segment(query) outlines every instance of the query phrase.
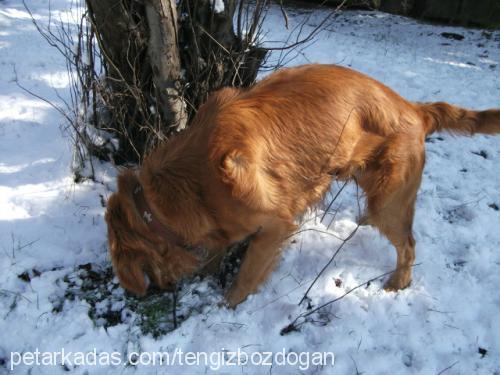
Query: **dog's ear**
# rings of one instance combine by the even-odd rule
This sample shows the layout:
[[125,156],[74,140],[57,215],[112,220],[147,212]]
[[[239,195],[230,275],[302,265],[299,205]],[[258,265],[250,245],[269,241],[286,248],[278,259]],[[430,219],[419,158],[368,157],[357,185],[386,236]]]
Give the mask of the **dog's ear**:
[[122,287],[138,296],[145,296],[148,286],[146,281],[144,269],[144,258],[135,256],[130,252],[123,252],[118,254],[113,261],[115,271]]
[[140,257],[139,253],[130,249],[126,244],[129,242],[133,243],[138,241],[131,241],[132,232],[130,229],[126,214],[121,206],[123,197],[119,194],[115,193],[109,199],[107,204],[106,219],[108,230],[108,240],[111,260],[112,260],[113,267],[122,287],[138,295],[144,295],[147,289],[147,285],[143,269],[144,265],[144,260]]

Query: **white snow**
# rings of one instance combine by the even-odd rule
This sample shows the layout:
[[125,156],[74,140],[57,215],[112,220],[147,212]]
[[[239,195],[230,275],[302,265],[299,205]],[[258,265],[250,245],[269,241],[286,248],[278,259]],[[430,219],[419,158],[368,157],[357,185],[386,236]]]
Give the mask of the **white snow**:
[[214,0],[213,6],[215,11],[215,13],[220,13],[224,12],[225,8],[225,5],[223,0]]
[[[295,367],[246,365],[221,367],[219,373],[261,374],[265,373],[372,374],[499,374],[500,370],[500,213],[500,137],[476,136],[472,138],[435,134],[427,144],[427,162],[418,198],[414,229],[417,242],[417,262],[411,287],[397,293],[386,293],[380,279],[347,295],[300,327],[300,331],[281,336],[279,331],[307,309],[297,305],[307,287],[341,242],[321,229],[344,239],[355,229],[358,210],[355,187],[348,187],[333,206],[338,212],[332,225],[330,213],[321,224],[312,213],[303,230],[285,250],[281,262],[261,291],[233,310],[217,306],[223,292],[208,286],[207,281],[192,283],[183,301],[208,300],[199,314],[191,316],[176,330],[157,339],[138,334],[137,327],[126,322],[107,329],[95,325],[89,317],[89,304],[83,300],[66,300],[60,312],[54,312],[54,297],[65,295],[65,284],[59,281],[81,264],[109,265],[101,195],[105,200],[114,188],[116,173],[110,165],[99,165],[99,183],[74,184],[70,169],[72,150],[68,135],[60,130],[65,121],[51,106],[21,90],[15,83],[14,65],[20,84],[58,105],[69,96],[63,58],[42,39],[33,26],[28,14],[18,0],[0,0],[0,249],[0,374],[14,367],[14,373],[49,374],[66,372],[62,365],[48,366],[32,364],[13,365],[14,353],[66,351],[129,354],[133,352],[230,351],[289,353],[334,352],[336,364],[306,368]],[[445,101],[476,109],[500,107],[500,32],[431,25],[384,13],[359,11],[342,13],[314,43],[305,48],[289,66],[309,62],[335,63],[355,68],[378,79],[412,101]],[[358,285],[395,267],[395,250],[372,227],[361,227],[309,293],[314,307],[338,297]],[[66,368],[78,374],[179,373],[205,374],[215,366],[164,366],[82,365],[71,363]],[[288,38],[278,7],[270,11],[266,23],[268,41]],[[46,26],[49,19],[49,0],[33,0],[28,3],[36,19]],[[72,20],[69,0],[51,0],[52,19]],[[302,12],[288,11],[291,29],[301,21]],[[41,273],[26,283],[17,276],[35,269]],[[446,39],[439,34],[446,31],[464,35],[463,41]],[[320,21],[322,14],[313,14],[308,22],[308,30]],[[116,302],[112,308],[119,311],[124,306]],[[279,59],[277,51],[270,60]],[[340,188],[334,183],[332,193]]]

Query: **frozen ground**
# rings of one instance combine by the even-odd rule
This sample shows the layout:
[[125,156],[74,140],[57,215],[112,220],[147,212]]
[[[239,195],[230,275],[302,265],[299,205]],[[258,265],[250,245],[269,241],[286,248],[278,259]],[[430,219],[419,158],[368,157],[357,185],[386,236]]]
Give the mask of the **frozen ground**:
[[[358,289],[301,325],[298,331],[281,336],[279,331],[307,309],[297,305],[308,285],[341,242],[334,237],[317,231],[326,231],[331,218],[311,220],[303,227],[315,229],[296,236],[267,285],[234,311],[216,306],[222,292],[210,281],[198,281],[184,287],[181,300],[182,306],[196,306],[195,312],[175,330],[167,334],[142,334],[145,321],[139,324],[136,314],[145,304],[124,304],[124,297],[110,277],[102,203],[114,188],[112,167],[100,166],[100,183],[74,184],[69,167],[72,155],[70,140],[60,129],[64,118],[43,101],[25,93],[15,84],[16,77],[23,86],[56,103],[68,97],[65,65],[61,56],[41,39],[19,1],[0,0],[0,282],[0,372],[51,374],[72,370],[78,374],[139,373],[210,373],[210,365],[186,366],[79,365],[74,358],[63,366],[13,365],[11,353],[72,351],[76,352],[119,353],[124,360],[132,352],[216,351],[273,352],[334,352],[335,366],[280,366],[277,360],[273,366],[226,366],[217,371],[222,374],[296,374],[369,374],[500,374],[500,137],[477,136],[471,139],[434,134],[427,144],[427,163],[418,199],[415,226],[417,260],[412,287],[398,293],[384,293],[381,279]],[[373,12],[346,12],[291,64],[310,62],[337,63],[363,71],[390,86],[408,99],[423,101],[443,100],[476,109],[500,106],[500,33],[424,24],[409,19]],[[315,307],[394,267],[395,250],[371,227],[361,227],[311,291],[309,304]],[[355,188],[344,190],[334,207],[338,213],[329,233],[345,238],[356,226],[357,205]],[[286,34],[279,10],[269,13],[267,39],[282,40]],[[46,25],[50,14],[47,0],[27,2],[40,23]],[[56,0],[51,3],[52,18],[67,17],[68,1]],[[289,12],[292,28],[305,13]],[[444,38],[443,32],[461,34],[464,40]],[[308,22],[311,27],[319,22],[319,15],[313,15]]]

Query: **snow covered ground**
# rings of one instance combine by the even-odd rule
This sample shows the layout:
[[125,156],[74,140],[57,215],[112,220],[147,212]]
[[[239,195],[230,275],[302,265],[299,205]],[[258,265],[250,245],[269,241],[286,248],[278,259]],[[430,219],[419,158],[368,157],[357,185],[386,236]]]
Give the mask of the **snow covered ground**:
[[[110,165],[100,167],[99,183],[74,184],[70,169],[72,154],[70,139],[61,130],[65,119],[43,101],[27,94],[16,82],[56,104],[69,97],[64,59],[40,37],[19,0],[2,0],[0,8],[0,278],[0,373],[54,374],[71,370],[78,374],[139,373],[206,373],[217,367],[217,359],[233,360],[231,352],[255,353],[252,360],[266,364],[226,365],[217,370],[222,374],[320,374],[500,374],[500,137],[477,136],[471,139],[435,133],[427,144],[427,162],[418,198],[415,225],[418,258],[411,287],[396,294],[382,291],[383,279],[361,287],[300,325],[299,330],[282,336],[279,331],[307,309],[307,305],[297,306],[307,287],[341,242],[320,230],[345,238],[354,230],[358,207],[355,187],[346,188],[334,205],[337,215],[329,230],[330,214],[321,222],[313,216],[303,227],[315,229],[297,234],[268,283],[234,311],[216,306],[223,293],[210,280],[198,281],[184,287],[181,304],[198,304],[198,309],[173,332],[155,337],[142,334],[132,311],[125,310],[117,283],[105,284],[114,298],[93,304],[71,292],[68,286],[84,288],[86,275],[109,266],[102,202],[113,190],[115,173]],[[406,18],[379,13],[358,11],[344,13],[290,64],[310,62],[336,63],[360,70],[387,84],[408,99],[422,101],[442,100],[476,109],[500,106],[500,33],[425,24]],[[342,295],[354,287],[395,267],[395,250],[372,227],[361,227],[309,293],[313,308]],[[174,352],[208,352],[208,363],[191,366],[176,364],[149,366],[147,352]],[[47,25],[51,11],[53,19],[68,17],[69,0],[52,0],[50,12],[48,0],[34,0],[27,2],[40,24]],[[87,353],[88,364],[80,364],[75,356],[54,366],[36,365],[36,352],[58,352]],[[284,39],[287,32],[279,9],[272,10],[267,20],[269,41]],[[313,352],[333,352],[335,365],[318,366],[312,359]],[[95,318],[101,308],[117,312],[114,326]],[[114,351],[115,363],[100,366],[91,364],[93,350],[101,360]],[[144,352],[141,366],[125,362],[132,352]],[[289,11],[290,27],[298,24],[305,12]],[[464,40],[445,38],[443,32],[461,34]],[[322,17],[316,14],[307,21],[312,28]],[[293,365],[281,366],[283,350]],[[263,352],[275,353],[272,367]]]

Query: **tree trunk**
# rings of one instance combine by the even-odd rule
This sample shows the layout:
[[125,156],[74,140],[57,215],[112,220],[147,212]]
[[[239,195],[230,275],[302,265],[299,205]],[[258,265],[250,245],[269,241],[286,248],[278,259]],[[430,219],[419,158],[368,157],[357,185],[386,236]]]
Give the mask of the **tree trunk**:
[[[262,11],[268,2],[257,0],[250,6],[243,0],[238,7],[238,19],[251,20],[244,25],[238,22],[236,35],[233,29],[233,20],[236,9],[235,0],[218,0],[198,0],[86,0],[90,19],[98,41],[106,74],[102,88],[98,90],[103,108],[105,124],[100,124],[100,128],[109,131],[117,137],[120,145],[113,157],[116,164],[140,162],[144,156],[160,142],[176,131],[182,129],[211,92],[225,86],[247,86],[253,83],[267,52],[255,43]],[[244,28],[248,32],[242,37]]]
[[164,120],[172,127],[178,129],[184,128],[187,118],[184,104],[179,92],[180,85],[181,67],[178,46],[177,14],[175,0],[151,0],[145,4],[149,31],[148,54],[153,73],[153,81],[155,85],[157,99],[163,104],[160,108],[162,112]]

